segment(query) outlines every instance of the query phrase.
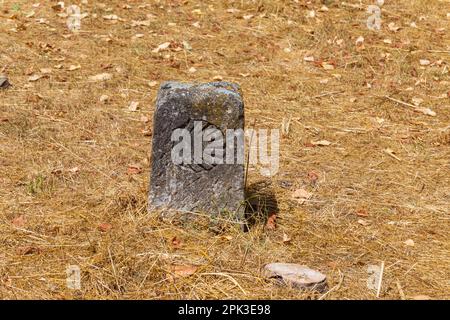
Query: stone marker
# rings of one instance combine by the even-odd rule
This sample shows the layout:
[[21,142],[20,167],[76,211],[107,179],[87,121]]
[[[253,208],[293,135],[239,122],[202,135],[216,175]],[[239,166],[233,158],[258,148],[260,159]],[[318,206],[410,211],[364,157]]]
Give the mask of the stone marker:
[[323,292],[327,290],[326,276],[318,271],[311,269],[305,266],[291,263],[271,263],[264,266],[263,273],[266,277],[276,279],[279,283],[291,286],[300,289],[308,289],[315,290],[319,292]]
[[239,85],[225,82],[215,82],[203,84],[187,84],[175,82],[164,82],[158,91],[154,121],[150,186],[148,210],[163,209],[174,209],[165,211],[197,212],[212,215],[227,212],[235,221],[242,221],[244,210],[244,106]]

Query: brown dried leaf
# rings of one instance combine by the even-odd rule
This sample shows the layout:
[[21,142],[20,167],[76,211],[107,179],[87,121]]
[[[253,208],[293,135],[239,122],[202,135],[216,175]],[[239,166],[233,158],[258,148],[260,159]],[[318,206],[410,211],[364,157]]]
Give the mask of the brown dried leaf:
[[183,277],[187,277],[192,275],[197,271],[198,267],[193,265],[170,265],[169,268],[168,278],[173,281],[177,278]]
[[138,165],[129,165],[127,170],[127,174],[131,175],[136,174],[140,174],[142,172],[142,168]]
[[311,184],[315,185],[318,179],[319,179],[319,175],[314,171],[309,171],[311,172],[308,172],[307,176]]
[[107,232],[111,230],[112,229],[112,225],[108,223],[100,223],[98,226],[98,230],[102,232]]
[[173,248],[178,249],[182,247],[182,243],[181,239],[176,236],[171,239],[171,244]]
[[20,228],[25,226],[26,222],[26,218],[22,215],[17,217],[12,220],[12,224],[17,227],[21,227]]
[[366,209],[360,209],[358,210],[357,210],[355,214],[360,217],[368,217],[369,215]]
[[277,215],[274,213],[268,217],[266,224],[266,229],[269,230],[275,230],[276,228],[276,223]]
[[41,248],[34,246],[24,246],[26,247],[22,247],[18,248],[17,253],[21,255],[27,255],[38,254],[42,252]]
[[300,204],[302,204],[306,201],[312,197],[312,193],[309,192],[304,189],[298,189],[293,192],[292,197],[295,200]]

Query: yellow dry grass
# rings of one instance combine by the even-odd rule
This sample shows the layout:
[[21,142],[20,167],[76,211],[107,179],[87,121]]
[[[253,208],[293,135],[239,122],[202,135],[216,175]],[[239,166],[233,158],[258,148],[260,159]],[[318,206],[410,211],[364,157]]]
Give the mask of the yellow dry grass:
[[[449,299],[450,247],[449,235],[450,183],[449,21],[450,1],[424,0],[384,1],[381,32],[366,29],[367,6],[375,1],[240,1],[105,1],[103,6],[95,1],[80,5],[85,13],[80,34],[70,34],[64,21],[50,6],[57,2],[41,1],[39,8],[24,0],[5,0],[0,13],[0,70],[3,66],[14,87],[0,91],[0,298],[5,299],[264,299],[374,299],[375,293],[367,288],[367,265],[385,263],[380,299],[410,299],[419,295]],[[261,220],[246,234],[230,226],[221,235],[210,232],[204,223],[180,224],[160,221],[146,211],[150,147],[153,109],[158,86],[148,84],[168,80],[207,82],[218,76],[241,85],[244,93],[247,126],[277,128],[290,119],[289,132],[282,137],[279,174],[269,179],[259,175],[257,168],[249,168],[249,181],[260,192],[274,193],[280,209],[277,230],[266,230]],[[268,262],[296,262],[326,273],[331,291],[324,296],[275,286],[261,277],[260,268]],[[66,287],[66,266],[79,265],[82,272],[82,290],[71,290]],[[169,276],[173,265],[199,266],[193,276],[174,278]],[[393,99],[412,104],[412,98],[423,98],[422,106],[437,112],[433,118]],[[314,195],[302,205],[292,200],[291,195],[299,187]],[[89,83],[87,77],[105,72],[113,74],[112,81]],[[51,74],[34,82],[27,81],[31,74],[41,74],[41,68],[52,68]],[[158,53],[151,51],[163,42],[172,41],[172,49]],[[322,140],[333,142],[330,146],[314,147],[310,142]],[[136,113],[127,109],[132,100],[141,103]],[[149,26],[132,26],[132,21],[150,20]],[[119,21],[104,20],[101,16],[117,14]],[[334,65],[334,70],[324,70],[321,60]],[[283,233],[292,238],[291,244],[283,244]],[[193,48],[186,51],[180,44],[186,40]],[[396,31],[389,30],[389,22],[403,28]],[[315,10],[315,18],[305,18],[308,10]],[[363,47],[355,44],[359,35],[364,37]],[[101,95],[109,95],[107,103],[98,102]],[[305,61],[304,56],[314,56],[316,63]],[[420,65],[421,58],[431,61],[429,65]],[[330,11],[319,11],[324,2]],[[314,183],[308,178],[317,174],[318,180]],[[70,72],[70,65],[81,67]],[[404,244],[412,238],[414,246]]]

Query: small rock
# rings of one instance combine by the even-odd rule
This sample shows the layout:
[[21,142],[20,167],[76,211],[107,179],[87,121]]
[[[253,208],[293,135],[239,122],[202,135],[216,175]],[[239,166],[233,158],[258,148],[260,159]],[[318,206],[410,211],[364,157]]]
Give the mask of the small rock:
[[290,263],[270,263],[265,266],[263,272],[264,276],[275,279],[281,284],[288,285],[300,289],[311,289],[320,292],[325,292],[327,289],[326,275],[323,274],[306,266]]
[[0,75],[0,89],[5,89],[11,86],[7,77],[3,75]]

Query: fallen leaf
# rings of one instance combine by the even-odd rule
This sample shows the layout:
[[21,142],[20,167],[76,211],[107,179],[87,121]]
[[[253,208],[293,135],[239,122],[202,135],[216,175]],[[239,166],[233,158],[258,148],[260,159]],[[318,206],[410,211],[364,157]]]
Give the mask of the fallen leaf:
[[70,71],[74,71],[82,68],[81,67],[80,65],[70,65],[68,69]]
[[167,49],[168,49],[171,43],[170,42],[167,42],[160,44],[158,47],[152,50],[153,53],[160,53],[158,52],[163,51]]
[[418,107],[414,109],[415,111],[420,112],[426,115],[432,116],[436,116],[436,113],[432,110],[428,108],[422,107]]
[[51,6],[51,8],[55,11],[62,11],[64,8],[64,2],[59,2],[56,4]]
[[230,8],[225,11],[228,13],[236,13],[240,12],[240,10],[235,8]]
[[30,76],[28,79],[29,82],[33,82],[37,81],[42,78],[42,75],[35,74],[35,75]]
[[41,71],[40,72],[43,74],[50,74],[52,73],[52,69],[50,68],[43,68],[39,70]]
[[9,82],[8,78],[6,76],[2,75],[0,75],[0,88],[3,89],[9,88],[12,85]]
[[233,237],[229,235],[221,235],[220,238],[225,240],[230,241],[234,238]]
[[111,230],[112,229],[112,225],[108,223],[100,223],[98,226],[98,230],[102,232],[107,232]]
[[315,11],[313,10],[308,10],[305,16],[307,18],[314,18],[316,15]]
[[369,215],[366,209],[360,209],[356,211],[355,214],[360,217],[368,217]]
[[138,21],[133,20],[131,21],[131,25],[132,27],[143,26],[150,26],[151,23],[150,20],[146,20]]
[[26,223],[26,218],[22,215],[17,217],[12,220],[12,224],[17,227],[24,227]]
[[359,46],[363,45],[363,44],[365,40],[366,39],[362,36],[359,36],[356,41],[357,42],[355,42],[357,46]]
[[364,226],[366,226],[370,225],[370,221],[365,220],[363,219],[359,219],[357,222],[360,224]]
[[319,140],[321,141],[311,142],[312,145],[319,146],[327,146],[331,145],[331,142],[326,140]]
[[392,22],[388,24],[388,28],[390,31],[397,32],[402,28],[398,26],[396,26],[394,22]]
[[335,66],[334,65],[327,62],[322,62],[322,64],[321,64],[323,68],[323,69],[328,70],[334,70],[335,68]]
[[112,14],[111,15],[107,15],[103,16],[103,19],[108,20],[117,20],[120,18],[116,15]]
[[105,103],[109,100],[109,96],[107,95],[101,95],[99,99],[100,102]]
[[311,184],[315,185],[319,177],[319,176],[315,171],[312,171],[308,172],[307,176],[308,178],[311,183]]
[[18,248],[18,253],[22,255],[25,255],[38,254],[42,252],[41,248],[34,246],[24,246],[26,247],[22,247]]
[[106,73],[102,73],[100,74],[96,74],[98,75],[91,76],[88,78],[90,82],[91,81],[95,82],[106,81],[112,79],[112,74]]
[[286,244],[290,244],[292,242],[292,238],[288,235],[285,233],[283,233],[283,243]]
[[128,110],[132,112],[134,112],[138,110],[139,102],[133,101],[132,101],[128,107]]
[[266,224],[266,229],[269,230],[275,230],[276,228],[276,221],[277,215],[275,214],[271,214],[268,218]]
[[419,106],[424,100],[422,98],[414,97],[412,99],[413,104],[417,106]]
[[180,239],[176,236],[171,239],[171,244],[173,248],[177,249],[182,247],[182,243],[181,239]]
[[184,49],[190,51],[193,49],[191,45],[186,41],[183,41],[182,44]]
[[193,275],[198,269],[198,267],[193,265],[172,265],[169,267],[169,271],[168,278],[173,281],[175,278],[186,277]]
[[304,189],[298,189],[294,191],[292,195],[293,200],[297,201],[300,204],[304,204],[305,202],[306,201],[312,197],[312,193],[307,191]]
[[127,170],[127,174],[131,175],[136,174],[140,174],[142,171],[141,167],[138,165],[130,165]]

